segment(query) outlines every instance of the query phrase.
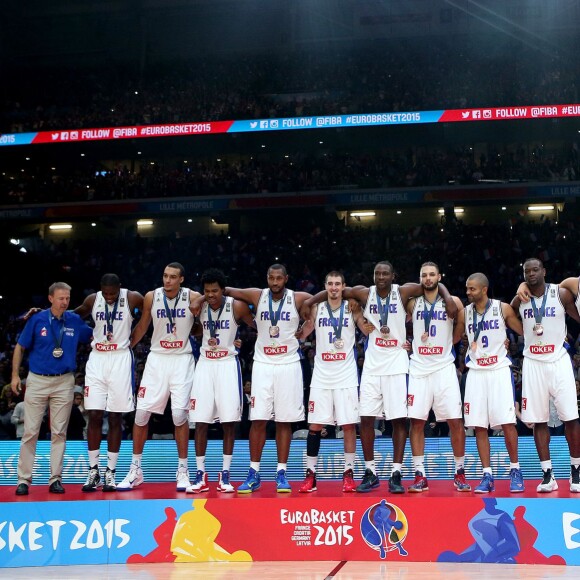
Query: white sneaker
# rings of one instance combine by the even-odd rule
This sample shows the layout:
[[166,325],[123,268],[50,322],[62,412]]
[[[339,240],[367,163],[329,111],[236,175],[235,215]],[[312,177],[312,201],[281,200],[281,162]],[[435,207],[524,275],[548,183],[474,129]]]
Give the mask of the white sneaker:
[[571,466],[570,487],[570,492],[575,493],[580,493],[580,466]]
[[116,487],[116,491],[129,491],[141,485],[144,481],[143,473],[141,468],[134,465],[132,465],[129,472],[125,478]]
[[542,493],[548,493],[554,491],[558,489],[558,485],[554,477],[552,469],[548,469],[543,472],[543,479],[541,483],[537,487],[537,492]]
[[189,485],[185,491],[188,493],[198,493],[205,492],[209,491],[208,477],[206,472],[198,470],[193,484]]
[[191,485],[189,475],[189,471],[185,468],[179,468],[176,473],[176,483],[177,481],[176,490],[179,491],[186,491],[189,486]]
[[235,491],[234,486],[230,483],[229,474],[229,470],[219,471],[219,480],[217,488],[217,492],[228,493],[232,493]]

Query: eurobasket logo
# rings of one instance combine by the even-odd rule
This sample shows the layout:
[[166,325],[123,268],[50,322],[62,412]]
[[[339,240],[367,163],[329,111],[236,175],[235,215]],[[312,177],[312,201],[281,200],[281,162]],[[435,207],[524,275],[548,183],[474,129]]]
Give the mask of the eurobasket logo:
[[396,549],[401,556],[407,556],[408,552],[404,549],[402,545],[408,534],[408,522],[406,516],[399,507],[389,503],[383,499],[378,503],[371,506],[364,513],[361,519],[360,527],[361,535],[366,544],[372,549],[378,552],[381,559],[386,559],[387,553]]

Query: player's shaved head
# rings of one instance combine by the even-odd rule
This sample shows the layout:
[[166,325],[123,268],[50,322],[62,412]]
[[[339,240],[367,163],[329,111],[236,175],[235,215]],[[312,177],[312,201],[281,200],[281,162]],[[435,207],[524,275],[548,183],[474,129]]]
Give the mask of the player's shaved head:
[[486,275],[482,273],[474,273],[468,277],[468,281],[470,281],[475,282],[479,284],[483,287],[489,287],[489,281]]

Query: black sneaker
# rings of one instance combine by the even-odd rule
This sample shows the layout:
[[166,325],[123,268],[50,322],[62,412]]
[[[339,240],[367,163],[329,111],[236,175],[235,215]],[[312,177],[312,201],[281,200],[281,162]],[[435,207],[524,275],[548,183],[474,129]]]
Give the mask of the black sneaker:
[[570,488],[570,492],[575,493],[580,493],[580,466],[575,466],[571,465]]
[[100,477],[99,473],[98,466],[94,466],[90,468],[85,484],[81,487],[83,492],[95,492],[100,485]]
[[356,492],[368,492],[375,488],[379,487],[380,483],[379,479],[376,474],[373,473],[371,469],[367,468],[365,471],[361,484],[357,485]]
[[112,470],[107,468],[105,472],[104,483],[103,488],[103,492],[112,492],[116,491],[116,487],[115,476],[116,470]]
[[393,471],[389,479],[388,486],[390,493],[396,494],[400,494],[405,493],[405,489],[401,482],[401,474],[399,470]]

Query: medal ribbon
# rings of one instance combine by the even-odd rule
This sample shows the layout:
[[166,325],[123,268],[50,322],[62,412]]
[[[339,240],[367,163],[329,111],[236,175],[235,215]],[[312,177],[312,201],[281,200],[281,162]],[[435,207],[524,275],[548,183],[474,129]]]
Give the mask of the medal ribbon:
[[424,317],[425,333],[429,334],[430,327],[430,323],[433,318],[434,311],[436,304],[439,299],[439,294],[438,293],[434,301],[431,305],[430,309],[427,309],[426,303],[428,301],[424,298]]
[[546,285],[546,288],[543,297],[542,303],[540,308],[538,309],[535,301],[535,297],[533,295],[531,298],[532,305],[535,321],[538,324],[540,324],[545,314],[545,307],[548,295],[549,285]]
[[[479,336],[481,332],[481,326],[478,326],[477,317],[477,311],[474,303],[473,308],[473,315],[474,337],[474,341],[472,342],[477,342]],[[485,309],[483,313],[479,324],[482,324],[487,313],[491,305],[492,302],[489,298]]]
[[390,299],[391,294],[389,290],[389,292],[386,298],[385,306],[382,305],[380,296],[377,290],[376,294],[377,304],[380,322],[380,327],[387,326],[389,313]]
[[107,334],[107,339],[109,334],[112,335],[113,333],[113,324],[117,311],[119,300],[119,296],[114,305],[112,312],[109,312],[108,305],[105,300],[105,314]]
[[269,291],[269,310],[271,326],[274,327],[278,324],[286,295],[286,290],[283,296],[280,301],[276,314],[274,314],[273,307],[272,293],[273,292]]
[[211,338],[216,338],[216,332],[217,322],[219,322],[220,318],[226,302],[226,298],[222,298],[221,306],[216,320],[214,323],[211,313],[213,311],[208,303],[208,309],[207,313],[208,319],[208,324]]
[[49,325],[54,342],[54,348],[57,349],[61,348],[61,345],[63,340],[65,324],[64,318],[64,314],[63,312],[62,322],[59,333],[58,338],[55,332],[53,326],[53,321],[56,318],[49,312]]
[[[164,291],[163,295],[165,310],[167,319],[169,320],[170,327],[173,333],[175,327],[174,324],[174,320],[171,313],[171,309],[169,307],[166,295]],[[179,296],[179,291],[177,295],[174,299],[175,301],[174,308],[177,304],[177,300]]]
[[340,311],[340,316],[338,322],[334,314],[327,300],[326,305],[331,325],[333,328],[336,339],[340,339],[343,326],[344,313],[345,305],[344,301],[341,302]]

